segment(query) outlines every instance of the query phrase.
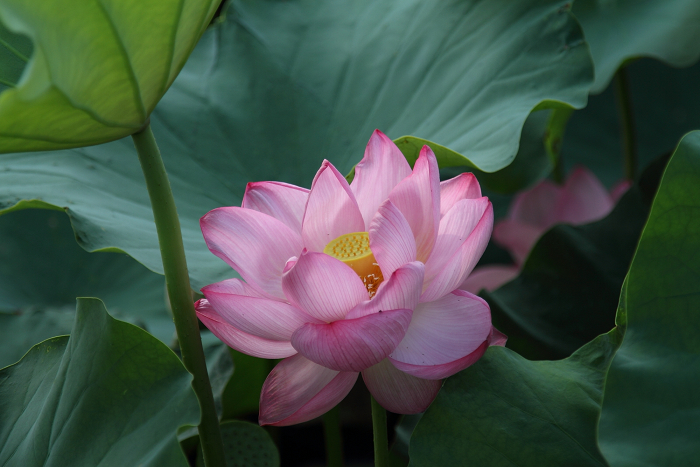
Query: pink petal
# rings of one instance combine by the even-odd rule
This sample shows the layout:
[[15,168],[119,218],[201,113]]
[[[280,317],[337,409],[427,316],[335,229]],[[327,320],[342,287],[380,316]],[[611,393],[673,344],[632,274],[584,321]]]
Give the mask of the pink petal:
[[301,251],[303,247],[300,236],[281,221],[257,211],[236,207],[222,207],[211,211],[201,218],[200,226],[207,245],[211,251],[237,271],[250,286],[270,297],[284,298],[281,285],[282,271],[287,260]]
[[225,293],[239,295],[244,295],[252,297],[265,298],[265,296],[246,283],[238,279],[229,279],[211,284],[205,287],[209,292]]
[[515,278],[519,273],[519,267],[512,265],[493,265],[480,266],[475,268],[458,288],[476,294],[482,290],[491,291],[496,289]]
[[509,251],[514,260],[517,265],[522,265],[528,256],[530,251],[540,237],[546,230],[539,227],[529,225],[515,220],[505,219],[498,222],[494,227],[493,238],[496,243]]
[[475,363],[482,357],[489,345],[489,340],[484,340],[477,349],[468,355],[454,361],[442,364],[429,366],[423,365],[416,365],[400,362],[389,358],[390,361],[401,371],[411,375],[425,379],[436,380],[440,380],[457,373],[462,370]]
[[386,359],[362,372],[364,382],[373,397],[386,409],[392,412],[402,414],[413,414],[425,411],[436,396],[442,385],[442,381],[421,379],[412,376],[400,371]]
[[290,341],[294,331],[306,323],[319,321],[286,302],[264,298],[220,292],[208,285],[201,290],[211,305],[222,319],[243,332],[268,339],[273,340]]
[[289,184],[280,182],[252,182],[247,184],[246,190],[242,204],[242,208],[252,209],[269,215],[279,220],[284,223],[297,233],[301,234],[301,228],[302,220],[306,204],[310,190]]
[[384,281],[379,287],[375,296],[370,300],[365,300],[348,312],[346,319],[353,319],[379,312],[381,310],[407,309],[413,310],[418,303],[424,278],[424,265],[416,261],[404,265],[395,271],[389,279]]
[[477,199],[465,199],[460,201],[441,219],[440,228],[435,246],[426,264],[425,283],[425,289],[420,300],[424,302],[435,300],[454,290],[464,281],[475,266],[487,246],[493,227],[493,207],[486,197]]
[[320,320],[328,322],[343,319],[349,310],[359,303],[369,298],[368,292],[359,276],[348,266],[336,259],[323,253],[308,252],[304,251],[291,269],[285,273],[282,282],[285,295],[293,305]]
[[344,234],[365,231],[365,224],[354,196],[346,180],[329,161],[324,161],[314,179],[308,199],[302,225],[302,236],[305,248],[311,251],[322,252],[325,246],[331,241]]
[[411,228],[402,213],[390,200],[386,200],[379,208],[369,227],[369,240],[371,249],[384,277],[390,277],[396,269],[405,264],[416,260],[416,245]]
[[440,183],[440,213],[442,218],[458,201],[464,199],[474,199],[482,197],[480,186],[474,174],[470,173],[463,173],[453,178]]
[[388,356],[402,340],[411,321],[412,310],[400,309],[402,310],[387,310],[355,319],[342,320],[327,324],[307,324],[299,328],[292,337],[292,345],[301,354],[310,360],[331,369],[339,371],[360,371],[374,365]]
[[456,290],[436,301],[419,304],[416,308],[409,328],[404,338],[390,356],[391,362],[399,369],[414,376],[428,379],[440,379],[451,375],[477,360],[481,355],[476,356],[476,359],[466,359],[483,344],[485,350],[492,327],[490,309],[483,299],[464,291]]
[[296,350],[294,349],[289,341],[283,341],[267,339],[243,332],[230,324],[220,317],[206,299],[201,299],[195,303],[195,308],[197,316],[208,329],[218,338],[230,347],[244,353],[255,357],[271,359],[284,358],[296,354]]
[[285,426],[300,423],[318,417],[338,404],[351,390],[359,373],[349,372],[340,372],[328,369],[312,362],[300,355],[295,355],[277,364],[265,381],[261,392],[259,421],[260,425],[268,425]]
[[354,178],[350,186],[355,196],[365,224],[364,232],[368,229],[371,221],[381,203],[388,198],[390,192],[400,181],[411,175],[412,171],[406,159],[392,140],[379,130],[375,130],[372,135],[367,145],[363,159],[356,165]]
[[613,204],[617,204],[619,200],[627,191],[632,185],[632,182],[628,180],[622,180],[613,186],[610,191],[610,197]]
[[565,183],[562,194],[555,209],[557,223],[566,222],[576,225],[588,223],[605,217],[614,207],[614,203],[602,183],[587,169],[583,167],[579,167],[574,170]]
[[402,213],[410,226],[416,241],[418,260],[425,263],[434,245],[440,218],[440,186],[438,166],[434,153],[428,146],[424,146],[414,166],[413,173],[402,181],[391,191],[389,198],[392,202]]
[[488,339],[488,346],[500,346],[505,347],[508,337],[493,326],[491,333]]
[[555,209],[562,192],[562,187],[559,186],[548,180],[544,180],[531,189],[521,193],[516,196],[509,208],[508,219],[539,228],[542,232],[546,230],[557,222],[555,213]]

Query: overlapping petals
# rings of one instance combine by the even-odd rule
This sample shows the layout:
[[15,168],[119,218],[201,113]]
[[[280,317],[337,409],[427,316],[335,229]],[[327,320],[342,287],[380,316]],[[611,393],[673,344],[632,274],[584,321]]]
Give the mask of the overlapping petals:
[[397,184],[411,175],[412,171],[404,156],[392,141],[379,130],[375,130],[366,148],[364,158],[355,168],[355,175],[350,186],[360,207],[365,224],[365,230],[367,230],[379,207],[387,198]]
[[386,200],[379,208],[369,227],[370,245],[379,266],[384,276],[389,277],[402,265],[415,261],[417,256],[416,243],[411,228],[402,213],[390,200]]
[[428,146],[424,146],[415,164],[412,174],[400,182],[390,193],[388,198],[401,212],[411,228],[415,239],[418,259],[423,262],[427,260],[436,240],[440,218],[440,185],[438,165],[434,154]]
[[255,357],[272,359],[283,358],[296,354],[296,350],[292,347],[291,342],[269,339],[241,331],[221,317],[214,309],[206,299],[201,299],[195,303],[195,309],[198,317],[204,325],[212,331],[214,335],[229,346],[242,352]]
[[308,189],[303,188],[288,184],[279,182],[254,182],[247,185],[242,204],[242,208],[255,210],[273,217],[279,220],[296,232],[301,232],[301,226],[309,193]]
[[321,324],[308,323],[297,329],[292,337],[292,346],[308,359],[331,369],[342,371],[360,371],[381,361],[391,353],[403,339],[411,322],[412,310],[399,309],[380,312],[353,319]]
[[[456,290],[436,301],[419,304],[414,311],[410,327],[403,339],[390,355],[390,361],[399,369],[414,376],[427,379],[442,379],[465,368],[479,358],[485,349],[492,326],[489,307],[481,298],[460,290]],[[476,351],[477,357],[469,359]]]
[[493,221],[493,208],[487,198],[459,200],[445,215],[441,220],[436,245],[426,264],[425,290],[421,298],[423,302],[436,300],[456,289],[466,278],[473,269],[486,248],[492,231]]
[[334,371],[312,362],[299,354],[282,361],[275,367],[266,380],[262,389],[259,420],[260,425],[273,425],[282,426],[294,424],[309,420],[323,414],[333,407],[345,397],[352,388],[358,376],[358,372],[344,372]]
[[382,406],[395,413],[410,414],[419,413],[425,411],[437,394],[442,384],[442,380],[430,380],[414,377],[397,369],[388,359],[383,361],[367,369],[362,372],[364,382],[371,393]]
[[290,270],[284,273],[283,284],[283,289],[288,300],[293,304],[320,320],[327,322],[343,319],[349,310],[358,303],[369,298],[367,291],[360,278],[348,267],[338,260],[322,253],[308,252],[304,251]]
[[[416,413],[425,410],[440,389],[441,380],[477,361],[489,345],[503,345],[506,338],[491,327],[489,306],[480,298],[459,289],[485,249],[493,227],[493,208],[471,173],[440,182],[436,157],[427,145],[422,149],[413,169],[387,135],[375,130],[356,169],[352,185],[328,161],[324,161],[309,190],[278,182],[249,183],[241,208],[216,208],[201,219],[202,232],[211,251],[232,266],[245,281],[234,279],[204,287],[204,299],[196,303],[197,315],[221,340],[239,351],[263,358],[284,358],[267,378],[261,395],[260,424],[286,425],[309,420],[329,410],[350,391],[360,372],[371,394],[386,408],[397,413]],[[348,234],[365,236],[379,272],[366,277],[339,258],[323,252],[329,242]]]
[[290,257],[299,253],[303,247],[300,235],[282,222],[258,211],[235,207],[222,207],[209,212],[199,222],[209,250],[223,260],[239,273],[250,286],[271,298],[285,298],[282,289],[282,275],[286,262]]
[[322,251],[327,243],[339,236],[347,233],[364,231],[364,222],[355,197],[346,180],[329,161],[324,161],[313,182],[311,191],[308,198],[302,224],[302,236],[304,243],[304,247],[311,251]]

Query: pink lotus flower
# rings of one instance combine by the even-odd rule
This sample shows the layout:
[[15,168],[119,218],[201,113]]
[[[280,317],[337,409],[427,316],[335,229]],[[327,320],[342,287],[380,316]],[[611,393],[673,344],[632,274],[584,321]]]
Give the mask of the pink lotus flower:
[[249,183],[241,207],[215,208],[201,219],[201,228],[209,249],[236,270],[245,281],[232,279],[204,287],[205,298],[196,303],[198,317],[221,340],[239,351],[261,358],[284,358],[267,377],[261,396],[259,424],[288,425],[310,420],[328,411],[347,395],[361,372],[367,388],[381,405],[396,413],[416,413],[425,410],[440,389],[442,380],[477,361],[489,345],[503,345],[506,337],[492,329],[489,306],[480,298],[458,289],[484,251],[492,230],[493,213],[490,201],[481,195],[479,185],[471,173],[440,183],[436,158],[426,145],[412,169],[394,143],[380,131],[374,131],[351,185],[328,161],[324,161],[309,190],[278,182]]
[[627,181],[619,182],[609,193],[598,179],[586,167],[577,167],[570,175],[563,185],[558,185],[548,180],[544,180],[534,187],[517,195],[511,203],[507,217],[496,224],[493,234],[493,240],[508,250],[515,261],[516,265],[490,265],[477,268],[467,279],[460,288],[477,293],[480,289],[494,290],[517,276],[522,265],[537,241],[548,230],[558,223],[568,223],[574,225],[581,225],[602,219],[610,213],[618,200],[632,184]]

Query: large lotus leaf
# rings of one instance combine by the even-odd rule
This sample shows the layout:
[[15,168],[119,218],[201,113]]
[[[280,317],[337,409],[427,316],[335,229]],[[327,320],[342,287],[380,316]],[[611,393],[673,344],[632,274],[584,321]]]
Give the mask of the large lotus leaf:
[[552,359],[566,357],[584,344],[613,327],[621,287],[626,275],[667,160],[663,157],[647,168],[639,181],[624,195],[611,213],[602,220],[583,226],[559,225],[544,234],[532,250],[521,272],[517,278],[485,296],[490,304],[495,325],[509,336],[508,347],[529,359]]
[[102,301],[95,299],[79,299],[75,324],[70,336],[52,338],[34,346],[21,361],[0,371],[0,464],[8,466],[36,467],[93,466],[188,466],[175,434],[180,425],[196,425],[199,420],[198,403],[190,385],[191,377],[175,354],[163,344],[138,327],[114,319],[108,315]]
[[566,359],[558,361],[529,361],[506,348],[491,347],[480,360],[469,368],[447,379],[438,395],[413,431],[409,447],[410,467],[455,466],[504,467],[576,466],[582,467],[607,465],[597,445],[596,431],[603,395],[603,383],[607,369],[621,338],[619,330],[615,329],[607,334],[599,337]]
[[598,93],[604,90],[620,65],[631,59],[641,57],[653,57],[675,66],[688,66],[700,58],[700,1],[691,0],[575,0],[573,9],[574,13],[581,23],[595,63],[595,81],[591,92]]
[[608,372],[600,425],[600,439],[601,449],[612,466],[667,465],[693,465],[700,455],[700,419],[697,415],[700,404],[700,340],[697,333],[700,328],[700,209],[700,130],[683,137],[664,174],[627,278],[626,315],[617,316],[619,322],[626,322],[626,334]]
[[[638,167],[643,167],[661,155],[671,153],[685,133],[700,127],[700,93],[694,92],[700,79],[700,63],[684,69],[675,69],[651,59],[642,59],[627,66],[635,130]],[[600,95],[591,96],[587,108],[574,112],[567,128],[562,153],[564,162],[569,168],[577,163],[582,163],[593,169],[608,187],[623,178],[622,143],[618,117],[613,89],[609,88]]]
[[[443,172],[456,175],[464,171],[469,171],[476,175],[483,189],[509,194],[527,188],[545,177],[552,171],[555,160],[558,155],[570,109],[556,109],[548,111],[535,111],[529,115],[523,126],[518,151],[513,161],[505,167],[493,173],[481,171],[468,159],[459,153],[434,142],[411,136],[403,136],[394,141],[412,166],[424,145],[429,145],[436,155],[439,166]],[[354,174],[354,169],[347,179],[351,181]],[[547,147],[557,146],[553,151]],[[557,118],[563,114],[567,117]]]
[[[507,166],[493,173],[484,172],[475,167],[471,161],[459,153],[434,142],[411,136],[401,136],[394,141],[402,152],[411,166],[415,163],[423,146],[428,145],[434,152],[441,171],[441,179],[451,178],[465,171],[471,172],[476,175],[483,190],[509,194],[523,189],[535,183],[548,175],[553,168],[552,161],[547,152],[543,135],[547,131],[553,110],[531,112],[523,126],[518,151],[513,161]],[[353,180],[355,173],[354,167],[346,177],[349,183]]]
[[165,302],[164,279],[124,254],[110,253],[89,254],[77,245],[66,216],[60,212],[51,210],[23,210],[0,217],[0,367],[16,362],[31,346],[47,338],[70,333],[75,313],[75,298],[79,296],[101,296],[114,315],[143,327],[165,343],[171,343],[174,333],[174,327]]
[[14,34],[27,36],[34,45],[30,59],[26,54],[7,54],[22,39],[13,39],[0,47],[0,68],[18,69],[17,58],[29,58],[18,81],[15,73],[3,84],[13,86],[0,94],[0,152],[31,151],[75,147],[102,143],[129,135],[143,127],[149,115],[181,69],[219,4],[219,0],[105,0],[87,1],[61,0],[1,0],[0,5],[0,21]]
[[[206,250],[197,220],[213,207],[239,204],[247,181],[282,180],[307,187],[324,158],[331,160],[344,174],[359,160],[372,131],[378,127],[394,138],[410,133],[440,143],[467,156],[483,170],[497,170],[509,164],[516,153],[521,128],[531,109],[544,100],[583,106],[592,77],[590,58],[579,28],[562,1],[533,0],[514,3],[504,0],[484,2],[455,0],[395,2],[387,0],[358,2],[347,0],[336,2],[232,2],[224,21],[206,32],[181,74],[150,118],[169,173],[181,220],[193,285],[199,287],[231,275],[231,270]],[[123,140],[106,145],[51,153],[0,156],[0,208],[58,206],[67,209],[80,243],[89,250],[119,248],[154,270],[162,271],[157,239],[143,178],[131,141]]]

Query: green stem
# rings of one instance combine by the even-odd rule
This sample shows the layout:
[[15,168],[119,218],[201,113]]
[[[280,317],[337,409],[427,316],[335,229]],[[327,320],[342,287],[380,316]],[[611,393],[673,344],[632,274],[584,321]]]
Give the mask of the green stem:
[[149,124],[142,130],[132,135],[146,181],[156,225],[168,293],[184,365],[193,376],[192,386],[199,401],[201,416],[199,428],[200,439],[206,467],[225,467],[226,463],[218,419],[206,366],[196,315],[194,311],[193,302],[179,220],[168,177],[158,148]]
[[564,166],[563,159],[561,152],[565,132],[568,121],[575,110],[569,107],[559,107],[553,109],[550,113],[547,124],[544,140],[545,149],[553,168],[552,177],[557,184],[564,184]]
[[564,184],[565,177],[562,159],[563,158],[559,157],[553,167],[552,174],[552,178],[559,186]]
[[337,406],[323,415],[323,420],[324,430],[326,449],[327,467],[343,467],[343,453],[341,432],[339,410]]
[[374,443],[375,467],[388,467],[388,446],[387,419],[386,410],[371,396]]
[[629,81],[626,69],[623,67],[619,68],[614,77],[617,104],[622,131],[625,176],[627,180],[633,180],[636,172],[636,159],[637,155],[634,120],[632,106],[631,96],[629,88]]

